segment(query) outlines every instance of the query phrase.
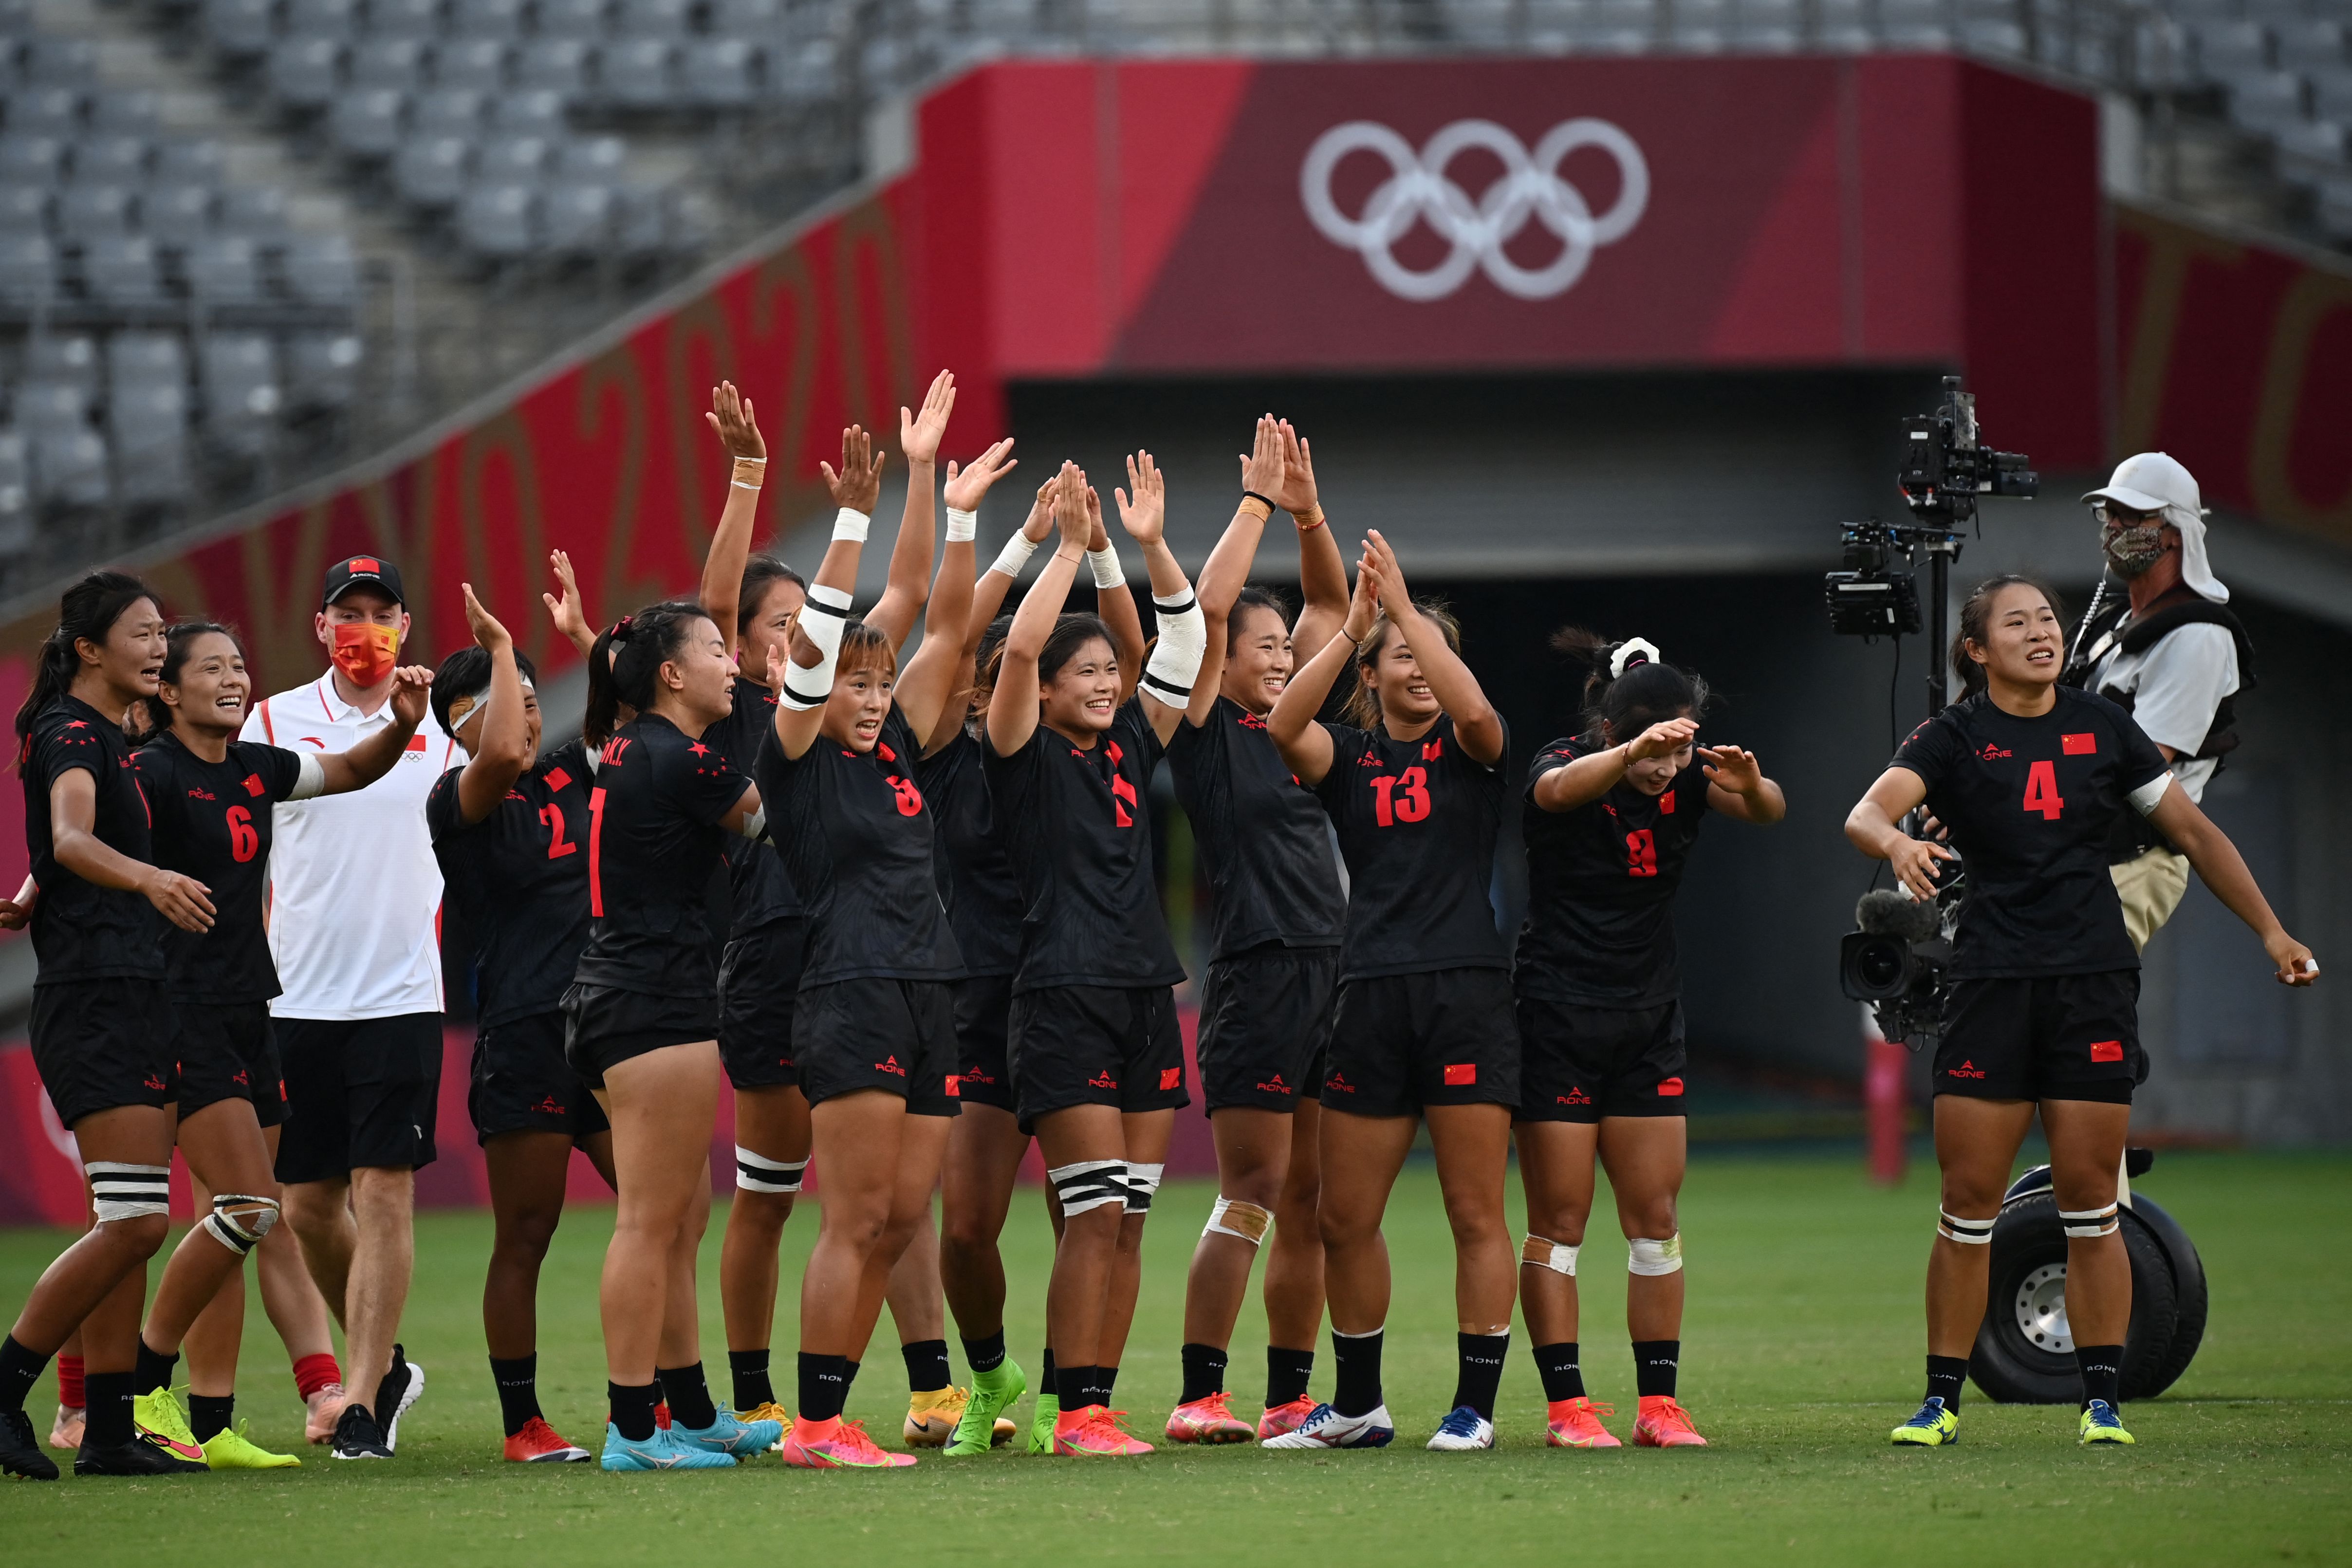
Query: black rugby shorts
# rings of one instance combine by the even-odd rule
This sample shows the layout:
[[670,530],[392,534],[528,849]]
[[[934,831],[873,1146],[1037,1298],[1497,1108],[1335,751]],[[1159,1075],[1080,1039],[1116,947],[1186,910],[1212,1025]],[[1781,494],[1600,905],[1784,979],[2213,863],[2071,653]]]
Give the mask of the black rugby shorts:
[[1679,1000],[1642,1009],[1602,1008],[1524,996],[1516,1004],[1521,1043],[1521,1095],[1516,1121],[1596,1124],[1605,1117],[1683,1116],[1687,1060],[1682,1009]]
[[35,985],[28,1030],[35,1066],[62,1124],[69,1130],[85,1116],[126,1105],[161,1107],[174,1101],[178,1092],[173,1058],[173,1009],[163,980],[133,977],[102,977]]
[[1010,1112],[1014,1109],[1008,1042],[1013,977],[1008,975],[971,977],[954,984],[954,1003],[960,1100],[963,1103],[985,1104]]
[[263,1128],[281,1124],[288,1119],[288,1098],[274,1024],[267,1002],[212,1003],[180,1001],[175,1007],[177,1031],[174,1046],[180,1079],[178,1113],[184,1120],[210,1105],[230,1098],[250,1101],[257,1122]]
[[730,1083],[738,1090],[783,1087],[797,1082],[793,1055],[795,1016],[806,944],[806,920],[793,915],[762,925],[726,943],[719,974],[719,1009],[717,1038]]
[[656,995],[575,982],[565,993],[562,1006],[566,1023],[565,1056],[573,1071],[592,1089],[604,1088],[605,1071],[617,1064],[657,1050],[716,1039],[718,1009],[715,994]]
[[567,1016],[556,1009],[509,1020],[478,1032],[471,1061],[467,1109],[479,1143],[510,1132],[561,1133],[578,1140],[609,1130],[609,1121],[587,1083],[572,1068],[565,1055]]
[[793,1049],[803,1092],[812,1108],[838,1095],[875,1089],[904,1097],[908,1114],[951,1116],[958,1113],[960,1086],[953,992],[950,982],[874,977],[847,980],[809,988],[800,999]]
[[2073,1100],[2128,1104],[2149,1068],[2136,1030],[2139,971],[2126,969],[2070,976],[1968,979],[1953,982],[1933,1065],[1934,1093],[2002,1100]]
[[1233,1105],[1289,1113],[1302,1095],[1312,1097],[1318,1091],[1331,1030],[1339,953],[1337,947],[1289,947],[1275,942],[1211,962],[1202,984],[1198,1038],[1199,1066],[1207,1113]]
[[1010,1061],[1019,1129],[1033,1134],[1038,1117],[1081,1104],[1111,1105],[1129,1113],[1176,1108],[1191,1103],[1185,1084],[1181,1030],[1170,986],[1131,988],[1074,986],[1016,992],[1009,1014]]
[[422,1168],[436,1158],[435,1134],[443,1051],[443,1016],[434,1011],[349,1021],[278,1018],[274,1022],[285,1074],[288,1114],[275,1166],[279,1182],[293,1183],[341,1177],[359,1168]]
[[1520,1042],[1513,1013],[1509,975],[1501,968],[1461,967],[1342,981],[1339,988],[1320,1102],[1327,1110],[1379,1117],[1413,1115],[1427,1106],[1480,1103],[1516,1105],[1519,1098]]

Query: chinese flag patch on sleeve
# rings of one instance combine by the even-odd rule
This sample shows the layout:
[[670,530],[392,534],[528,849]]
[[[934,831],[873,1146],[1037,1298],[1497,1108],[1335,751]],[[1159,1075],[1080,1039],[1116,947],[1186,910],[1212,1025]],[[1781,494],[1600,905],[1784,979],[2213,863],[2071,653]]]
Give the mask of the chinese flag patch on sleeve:
[[1443,1081],[1446,1086],[1463,1086],[1475,1084],[1477,1070],[1475,1063],[1451,1063],[1444,1065]]
[[2096,748],[2095,733],[2062,734],[2062,747],[2063,756],[2095,755]]

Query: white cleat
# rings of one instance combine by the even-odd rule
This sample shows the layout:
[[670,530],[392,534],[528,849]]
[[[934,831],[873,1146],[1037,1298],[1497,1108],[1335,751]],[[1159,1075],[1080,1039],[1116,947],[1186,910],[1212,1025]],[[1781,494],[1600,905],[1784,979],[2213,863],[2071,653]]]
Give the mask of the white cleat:
[[1395,1435],[1393,1420],[1383,1405],[1366,1414],[1352,1416],[1340,1415],[1328,1404],[1318,1405],[1297,1429],[1263,1440],[1260,1446],[1272,1448],[1298,1448],[1316,1449],[1376,1448],[1387,1446]]
[[1492,1421],[1479,1416],[1473,1407],[1462,1406],[1450,1412],[1427,1444],[1427,1449],[1437,1451],[1467,1451],[1491,1449],[1495,1444],[1495,1429]]

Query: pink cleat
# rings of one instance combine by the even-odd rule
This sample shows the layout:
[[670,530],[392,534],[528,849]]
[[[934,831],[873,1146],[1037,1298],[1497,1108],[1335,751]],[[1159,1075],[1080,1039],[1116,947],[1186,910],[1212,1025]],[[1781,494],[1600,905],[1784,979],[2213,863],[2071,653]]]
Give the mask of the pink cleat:
[[862,1423],[835,1416],[820,1422],[795,1417],[780,1448],[784,1464],[811,1469],[850,1468],[881,1469],[911,1467],[919,1461],[914,1455],[890,1453],[879,1448],[866,1432]]
[[1623,1445],[1601,1425],[1601,1416],[1615,1414],[1613,1406],[1596,1403],[1586,1396],[1549,1403],[1548,1444],[1553,1447],[1590,1448],[1618,1448]]
[[1166,1422],[1165,1434],[1169,1441],[1182,1444],[1218,1444],[1252,1441],[1255,1434],[1251,1426],[1234,1416],[1228,1406],[1229,1395],[1223,1391],[1177,1407]]
[[1267,1407],[1256,1427],[1256,1437],[1261,1442],[1297,1430],[1318,1406],[1310,1396],[1303,1396],[1278,1406]]
[[1063,1411],[1056,1419],[1052,1451],[1056,1456],[1081,1456],[1129,1457],[1152,1453],[1152,1446],[1131,1436],[1118,1424],[1127,1412],[1110,1410],[1097,1404],[1075,1412]]
[[1669,1396],[1643,1396],[1633,1432],[1635,1447],[1707,1447],[1706,1439],[1696,1433],[1687,1412]]

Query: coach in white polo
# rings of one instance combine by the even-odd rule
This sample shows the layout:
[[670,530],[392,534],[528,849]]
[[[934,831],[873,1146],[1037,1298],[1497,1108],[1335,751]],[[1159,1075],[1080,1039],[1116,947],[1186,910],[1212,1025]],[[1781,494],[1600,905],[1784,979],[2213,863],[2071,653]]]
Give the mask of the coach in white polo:
[[[425,821],[425,797],[453,759],[453,742],[428,713],[399,764],[363,790],[277,806],[270,868],[270,945],[284,991],[271,1004],[289,1105],[275,1172],[285,1186],[285,1210],[312,1277],[346,1331],[345,1384],[352,1397],[334,1437],[338,1457],[379,1457],[396,1441],[395,1421],[424,1379],[394,1345],[412,1273],[414,1170],[432,1161],[443,1042],[443,994],[436,925],[443,884]],[[331,665],[316,682],[267,698],[248,717],[242,737],[300,752],[343,752],[392,721],[389,701],[397,654],[411,625],[398,570],[382,558],[353,556],[328,569],[315,629]]]

